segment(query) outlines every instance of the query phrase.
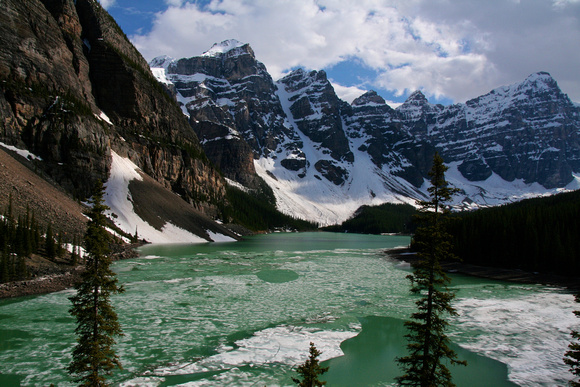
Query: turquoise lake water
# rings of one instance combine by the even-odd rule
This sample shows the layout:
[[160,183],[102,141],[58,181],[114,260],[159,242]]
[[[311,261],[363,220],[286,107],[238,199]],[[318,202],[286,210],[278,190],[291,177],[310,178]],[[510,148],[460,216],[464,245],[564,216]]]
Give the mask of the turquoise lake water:
[[[388,386],[399,373],[394,358],[404,355],[403,322],[413,312],[414,304],[409,292],[408,265],[388,259],[384,249],[408,245],[409,237],[321,233],[278,233],[250,237],[241,242],[192,245],[151,245],[140,248],[140,258],[116,262],[113,267],[126,291],[112,299],[125,335],[118,339],[117,351],[125,368],[112,378],[114,386],[290,386],[295,367],[306,359],[309,342],[314,342],[330,370],[324,377],[329,386]],[[454,369],[454,380],[458,386],[548,386],[564,384],[570,378],[562,358],[570,339],[569,329],[576,326],[573,296],[559,289],[536,285],[525,285],[454,276],[452,286],[458,292],[454,304],[461,316],[451,319],[450,334],[460,358],[468,361],[469,366]],[[72,385],[66,371],[75,338],[73,332],[76,322],[67,314],[73,289],[57,293],[0,301],[0,386]]]

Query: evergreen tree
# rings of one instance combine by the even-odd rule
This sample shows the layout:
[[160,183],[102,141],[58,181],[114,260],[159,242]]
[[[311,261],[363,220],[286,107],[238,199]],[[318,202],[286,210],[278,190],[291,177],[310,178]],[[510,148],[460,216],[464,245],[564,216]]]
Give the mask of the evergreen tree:
[[34,250],[33,247],[33,241],[32,226],[29,206],[27,205],[26,211],[26,215],[24,219],[23,232],[23,251],[25,256],[30,256]]
[[99,183],[95,194],[91,200],[93,208],[87,212],[89,219],[84,239],[87,257],[86,268],[82,276],[82,281],[75,286],[77,294],[70,298],[72,305],[69,313],[77,319],[77,344],[73,351],[73,359],[68,370],[82,386],[107,386],[105,377],[111,374],[114,368],[121,367],[120,361],[113,348],[115,343],[114,336],[122,335],[116,312],[110,302],[110,295],[124,291],[122,287],[118,286],[118,281],[110,267],[111,261],[109,246],[109,235],[105,228],[106,220],[105,212],[108,208],[103,202],[103,184]]
[[[580,332],[572,329],[571,335],[573,340],[569,345],[569,349],[565,354],[564,361],[570,368],[570,372],[575,376],[576,380],[572,380],[568,383],[572,386],[576,387],[580,387],[580,379],[578,379],[580,376]],[[576,295],[575,299],[576,302],[580,302],[580,295]],[[574,311],[574,314],[578,317],[580,317],[580,311]]]
[[52,226],[50,223],[47,228],[45,240],[45,250],[46,254],[49,259],[53,259],[56,258],[57,251],[53,233]]
[[60,231],[58,232],[56,248],[56,253],[59,258],[62,258],[64,255],[66,251],[63,240],[62,231]]
[[309,357],[303,364],[297,367],[297,373],[302,376],[302,380],[296,378],[292,378],[293,382],[297,384],[300,387],[317,387],[326,385],[326,382],[321,381],[317,378],[328,371],[329,367],[321,367],[319,363],[318,357],[322,352],[318,351],[312,342],[310,342]]
[[31,227],[32,239],[31,237],[32,243],[32,248],[34,252],[38,252],[39,249],[41,245],[40,243],[41,237],[40,227],[36,221],[33,212],[32,216]]
[[431,185],[428,189],[430,201],[419,201],[420,207],[417,219],[420,224],[413,237],[413,245],[418,251],[419,262],[414,265],[413,274],[408,276],[411,281],[411,292],[420,296],[416,303],[418,309],[405,324],[409,332],[406,336],[408,341],[407,348],[410,354],[397,360],[404,374],[396,379],[400,385],[422,386],[454,386],[449,369],[445,364],[446,359],[452,364],[467,364],[456,359],[456,353],[448,347],[449,341],[445,333],[448,323],[444,318],[444,314],[457,315],[456,311],[450,304],[455,295],[447,288],[450,280],[441,267],[441,260],[453,258],[451,241],[451,237],[445,230],[446,215],[449,211],[447,204],[456,190],[448,186],[445,176],[446,167],[441,157],[436,153],[433,160],[433,166],[429,173]]
[[26,263],[26,260],[24,256],[19,255],[17,259],[17,262],[15,270],[15,279],[18,280],[23,280],[27,278],[28,276],[28,271]]

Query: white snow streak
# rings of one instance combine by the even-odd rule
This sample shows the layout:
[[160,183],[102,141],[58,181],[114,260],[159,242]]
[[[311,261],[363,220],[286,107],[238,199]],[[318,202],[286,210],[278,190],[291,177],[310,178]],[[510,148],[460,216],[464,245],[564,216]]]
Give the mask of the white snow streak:
[[27,150],[20,149],[10,145],[0,142],[0,146],[1,146],[7,149],[15,152],[21,156],[28,159],[33,160],[37,160],[42,161],[42,157],[41,159],[40,157],[35,155]]
[[[174,225],[168,222],[163,226],[162,230],[158,230],[153,227],[142,219],[135,213],[129,189],[129,183],[133,180],[143,180],[136,165],[128,159],[120,156],[116,153],[112,151],[112,162],[110,176],[106,184],[105,203],[110,209],[107,214],[119,228],[128,233],[133,234],[137,231],[139,238],[144,239],[152,243],[204,243],[208,241]],[[228,238],[222,235],[223,238]]]

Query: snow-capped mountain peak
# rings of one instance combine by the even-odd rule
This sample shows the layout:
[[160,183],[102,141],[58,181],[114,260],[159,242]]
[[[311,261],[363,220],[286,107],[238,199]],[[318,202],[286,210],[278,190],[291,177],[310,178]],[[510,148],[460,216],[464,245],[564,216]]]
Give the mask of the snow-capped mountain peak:
[[150,61],[149,64],[151,68],[163,68],[167,69],[167,67],[176,61],[174,58],[166,55],[162,55],[155,58]]
[[538,72],[528,76],[521,84],[524,87],[532,87],[536,89],[542,89],[551,90],[558,89],[557,83],[551,75],[547,72]]
[[357,106],[372,105],[376,106],[385,105],[386,101],[373,90],[372,90],[365,93],[359,97],[354,100],[351,104],[353,106]]
[[428,102],[427,98],[425,96],[420,90],[416,90],[410,94],[405,103],[414,104],[423,104]]
[[246,46],[249,48],[249,45],[234,39],[231,39],[220,42],[222,43],[216,43],[207,51],[202,54],[203,57],[213,57],[220,56],[229,52],[233,50],[240,51],[240,49]]

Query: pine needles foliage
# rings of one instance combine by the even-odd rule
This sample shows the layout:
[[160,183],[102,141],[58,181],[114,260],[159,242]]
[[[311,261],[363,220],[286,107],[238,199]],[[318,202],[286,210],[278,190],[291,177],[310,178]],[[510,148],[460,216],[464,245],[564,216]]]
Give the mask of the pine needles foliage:
[[455,252],[465,263],[542,272],[554,272],[559,274],[577,277],[580,273],[580,202],[580,191],[573,191],[546,197],[530,199],[497,207],[476,210],[455,215],[461,221],[449,223],[448,230],[452,235]]
[[429,173],[431,184],[428,190],[431,200],[419,202],[420,207],[417,219],[419,225],[413,237],[413,246],[418,252],[419,261],[413,267],[413,273],[407,277],[411,282],[411,292],[419,297],[416,303],[418,310],[411,315],[411,320],[404,322],[408,331],[406,335],[408,355],[397,359],[404,374],[396,379],[401,386],[454,386],[447,363],[465,365],[465,362],[457,360],[457,355],[449,346],[449,340],[445,332],[448,324],[444,317],[458,315],[451,303],[455,295],[448,287],[450,279],[441,267],[441,261],[453,258],[451,241],[451,236],[446,232],[445,225],[449,212],[448,204],[456,190],[450,187],[445,179],[446,168],[440,155],[435,154],[432,168]]
[[110,299],[112,294],[123,292],[123,288],[118,285],[118,281],[110,267],[112,261],[109,248],[110,237],[105,228],[106,222],[106,217],[104,213],[108,208],[103,202],[104,187],[99,182],[96,192],[91,200],[93,206],[87,213],[89,220],[84,239],[87,259],[86,268],[82,275],[82,281],[75,286],[77,294],[71,297],[72,306],[68,312],[78,321],[75,331],[77,338],[77,343],[72,353],[73,359],[68,368],[69,373],[74,376],[74,380],[82,386],[107,386],[106,377],[110,375],[115,368],[121,368],[121,363],[113,347],[115,343],[114,337],[122,335],[122,331],[117,316]]
[[31,254],[39,252],[40,244],[40,234],[39,227],[33,214],[28,207],[25,215],[19,215],[17,219],[14,217],[11,197],[8,205],[5,210],[4,215],[0,216],[0,282],[5,282],[23,280],[28,278],[29,274],[26,264],[26,260]]
[[326,381],[320,381],[319,376],[325,373],[329,370],[329,367],[321,367],[318,358],[322,352],[315,347],[314,343],[310,342],[309,355],[308,359],[302,364],[297,367],[297,372],[301,377],[301,379],[296,378],[292,378],[293,382],[297,384],[300,387],[318,387],[326,385]]

